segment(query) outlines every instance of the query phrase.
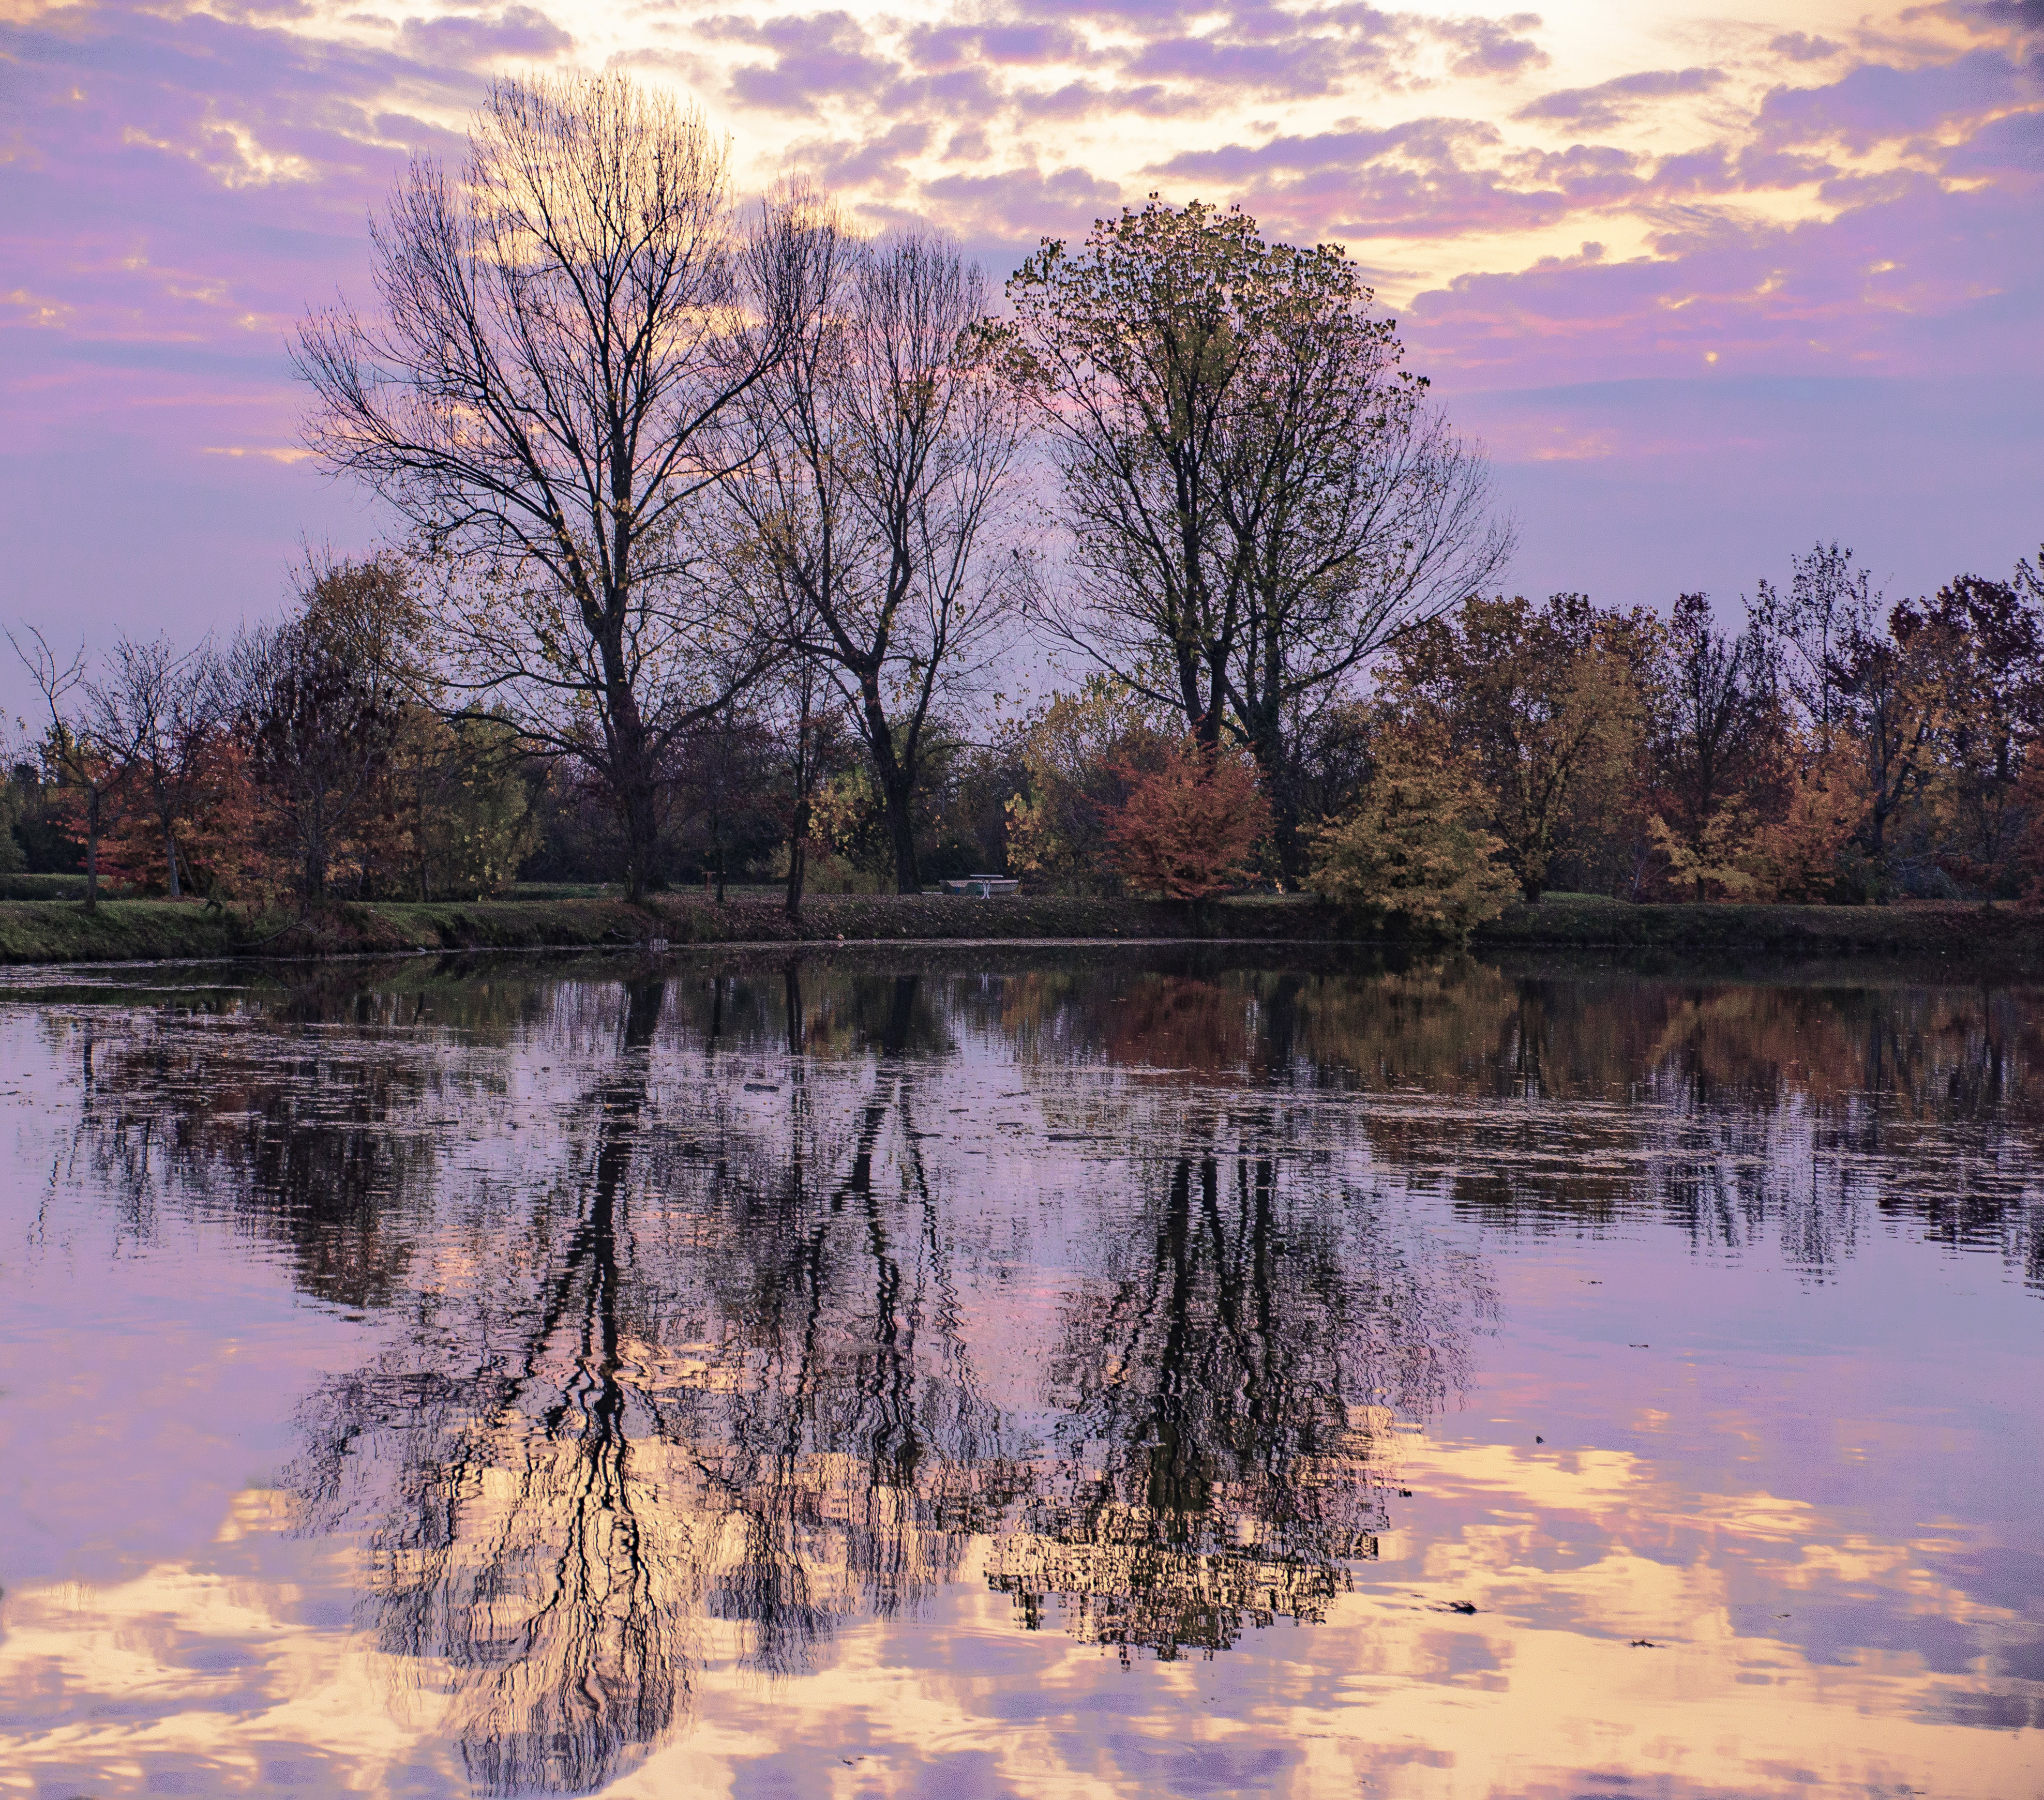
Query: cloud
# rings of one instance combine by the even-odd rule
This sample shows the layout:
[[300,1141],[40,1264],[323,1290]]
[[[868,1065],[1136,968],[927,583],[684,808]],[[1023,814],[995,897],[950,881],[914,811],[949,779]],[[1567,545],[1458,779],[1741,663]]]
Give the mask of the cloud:
[[1437,36],[1460,51],[1450,66],[1451,73],[1460,75],[1482,74],[1502,77],[1515,76],[1549,64],[1550,58],[1528,34],[1543,23],[1538,14],[1521,13],[1497,21],[1477,19],[1441,22],[1435,27]]
[[757,44],[774,52],[774,63],[743,66],[732,72],[730,92],[743,102],[798,116],[816,117],[820,100],[839,97],[874,98],[902,71],[900,62],[878,54],[865,27],[847,12],[836,11],[810,15],[782,15],[760,23],[732,19],[717,21],[714,35]]
[[1613,79],[1593,86],[1554,91],[1520,109],[1513,116],[1519,120],[1564,123],[1584,130],[1608,130],[1631,117],[1644,102],[1707,92],[1723,84],[1723,71],[1704,67],[1680,70],[1645,71]]
[[1009,240],[1068,231],[1079,218],[1114,213],[1122,203],[1121,188],[1078,167],[1066,167],[1047,175],[1035,167],[1023,166],[988,175],[948,175],[924,183],[920,193],[939,221],[959,237]]
[[1263,144],[1181,154],[1156,167],[1154,173],[1184,182],[1208,182],[1238,198],[1262,219],[1306,236],[1431,238],[1551,225],[1578,208],[1614,205],[1641,192],[1640,157],[1621,150],[1578,147],[1561,153],[1508,151],[1498,128],[1481,121],[1436,118],[1373,131],[1354,130],[1275,138]]
[[1840,53],[1844,46],[1820,36],[1814,36],[1798,31],[1780,35],[1770,40],[1768,48],[1774,53],[1796,63],[1823,59]]
[[1954,194],[1930,175],[1904,173],[1841,196],[1847,209],[1837,218],[1787,225],[1704,216],[1658,233],[1649,254],[1623,259],[1542,259],[1529,270],[1464,276],[1414,298],[1407,316],[1435,359],[1493,379],[1515,369],[1541,381],[1697,373],[1710,355],[1725,373],[1872,372],[2044,377],[2044,336],[2035,330],[2034,294],[2044,289],[2044,236],[2034,230],[2034,203],[2028,190],[1992,186]]
[[908,120],[878,136],[854,144],[829,138],[809,140],[794,147],[790,155],[824,186],[840,190],[851,188],[898,196],[909,179],[905,163],[925,152],[935,133],[928,123]]
[[398,34],[402,49],[421,61],[462,65],[481,65],[509,58],[551,59],[572,49],[574,39],[544,14],[527,6],[511,6],[494,17],[443,17],[431,20],[407,19]]
[[2026,94],[2015,65],[2000,51],[1981,48],[1946,63],[1909,68],[1870,63],[1854,68],[1835,82],[1816,88],[1775,87],[1765,96],[1755,122],[1759,139],[1772,146],[1835,142],[1862,155],[1883,142],[1904,140],[1956,128],[2019,102]]

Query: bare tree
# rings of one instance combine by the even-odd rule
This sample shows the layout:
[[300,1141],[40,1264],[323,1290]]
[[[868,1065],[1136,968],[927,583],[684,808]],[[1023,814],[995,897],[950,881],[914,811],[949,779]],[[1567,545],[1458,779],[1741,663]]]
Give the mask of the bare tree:
[[1878,634],[1881,597],[1871,589],[1870,571],[1854,565],[1854,551],[1834,541],[1827,547],[1819,540],[1808,555],[1792,556],[1790,592],[1785,597],[1766,579],[1758,583],[1758,600],[1746,603],[1755,641],[1765,647],[1773,679],[1783,685],[1826,749],[1852,710],[1837,677],[1842,658],[1849,659]]
[[786,209],[801,233],[778,254],[778,267],[800,271],[801,329],[784,359],[747,398],[759,451],[729,484],[737,574],[790,653],[828,670],[870,762],[886,812],[901,892],[920,890],[912,810],[935,708],[981,676],[1020,603],[1019,558],[1003,535],[1020,429],[1020,413],[989,351],[982,278],[947,240],[910,232],[863,244],[814,198],[797,194]]
[[10,631],[7,639],[42,696],[48,720],[44,748],[60,784],[83,795],[86,834],[86,911],[96,911],[98,898],[98,848],[113,798],[125,774],[132,746],[124,740],[102,738],[91,704],[84,647],[67,660],[60,660],[38,628],[27,627],[25,643]]
[[483,104],[459,179],[432,161],[417,160],[371,235],[382,318],[372,324],[343,306],[308,318],[299,332],[294,365],[317,397],[307,437],[328,468],[362,478],[411,522],[439,564],[439,638],[455,689],[502,711],[529,739],[583,764],[613,800],[624,830],[627,891],[636,900],[657,874],[663,763],[674,742],[756,677],[771,648],[724,618],[690,563],[694,504],[745,455],[736,403],[779,360],[789,335],[786,283],[773,280],[770,225],[745,257],[730,214],[726,153],[697,113],[615,75],[498,81]]
[[188,821],[214,737],[231,707],[228,686],[210,643],[180,654],[166,636],[140,643],[123,636],[113,647],[106,676],[84,684],[93,739],[118,753],[117,773],[133,807],[149,817],[163,841],[169,898],[178,899],[182,893],[179,829]]

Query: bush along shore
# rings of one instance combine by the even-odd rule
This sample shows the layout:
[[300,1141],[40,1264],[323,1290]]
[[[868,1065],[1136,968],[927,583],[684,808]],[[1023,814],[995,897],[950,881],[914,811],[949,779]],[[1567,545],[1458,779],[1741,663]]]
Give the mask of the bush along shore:
[[[148,900],[102,901],[93,912],[75,902],[0,902],[0,964],[303,958],[471,950],[544,950],[777,942],[1208,939],[1237,942],[1414,943],[1424,941],[1360,924],[1354,915],[1317,901],[1246,896],[1202,907],[1166,900],[1023,896],[982,900],[930,896],[814,896],[793,919],[776,899],[743,896],[719,904],[695,896],[664,895],[636,907],[619,898],[571,897],[434,903],[340,903],[309,918]],[[2044,914],[2007,907],[1836,907],[1722,904],[1639,906],[1550,900],[1535,906],[1515,905],[1470,935],[1472,950],[1535,948],[1959,958],[2015,970],[2044,969]]]

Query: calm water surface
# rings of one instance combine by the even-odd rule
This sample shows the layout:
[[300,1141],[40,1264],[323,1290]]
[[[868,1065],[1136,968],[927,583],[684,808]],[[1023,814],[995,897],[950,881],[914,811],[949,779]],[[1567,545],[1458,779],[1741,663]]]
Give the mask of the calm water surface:
[[1946,985],[1865,969],[1827,979],[1696,980],[1559,965],[1258,966],[1195,954],[964,950],[763,960],[405,964],[277,976],[194,969],[12,979],[0,1004],[0,1795],[795,1795],[2032,1796],[2044,1782],[2044,991]]

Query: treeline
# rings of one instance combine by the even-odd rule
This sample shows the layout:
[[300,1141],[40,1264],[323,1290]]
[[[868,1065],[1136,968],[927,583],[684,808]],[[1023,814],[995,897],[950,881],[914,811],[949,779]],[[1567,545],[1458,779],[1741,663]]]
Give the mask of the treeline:
[[1315,885],[1369,906],[1458,924],[1557,887],[1630,899],[1863,904],[1898,897],[2038,900],[2044,881],[2044,552],[2002,580],[1963,574],[1928,597],[1888,605],[1849,552],[1832,543],[1793,558],[1786,589],[1762,580],[1737,630],[1720,627],[1704,594],[1681,595],[1669,616],[1596,607],[1583,595],[1471,601],[1404,631],[1389,649],[1370,699],[1347,709],[1358,784],[1320,834]]
[[[1155,890],[1195,900],[1254,881],[1451,930],[1555,885],[1627,895],[1863,900],[1900,892],[2024,892],[2038,604],[2034,570],[1885,611],[1842,551],[1819,551],[1728,636],[1695,596],[1666,620],[1588,602],[1487,600],[1512,546],[1491,516],[1484,460],[1448,428],[1344,252],[1266,244],[1245,213],[1156,200],[1028,259],[999,309],[957,248],[925,232],[862,237],[824,195],[793,184],[741,215],[720,148],[696,113],[613,76],[500,83],[477,117],[463,169],[416,163],[372,236],[377,308],[309,316],[294,354],[312,397],[305,435],[325,468],[364,482],[405,526],[384,555],[309,566],[287,621],[221,647],[123,642],[91,668],[21,633],[48,716],[17,760],[0,853],[182,897],[448,896],[497,891],[513,878],[619,881],[632,898],[677,881],[782,881],[792,910],[809,886],[914,891],[940,876],[1005,871],[1062,891]],[[1089,673],[1024,717],[1004,717],[996,671],[1032,651]]]

